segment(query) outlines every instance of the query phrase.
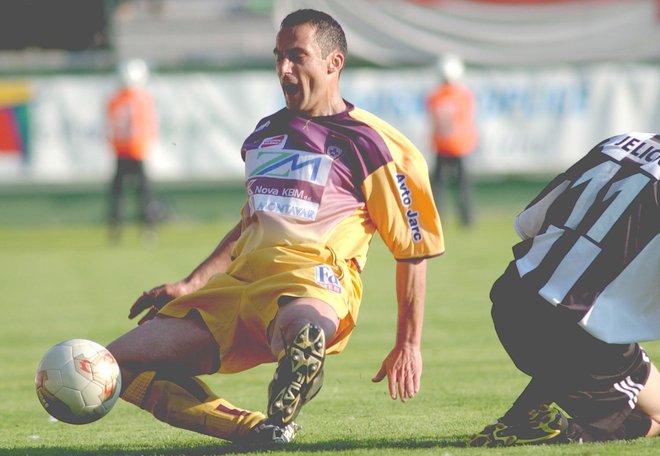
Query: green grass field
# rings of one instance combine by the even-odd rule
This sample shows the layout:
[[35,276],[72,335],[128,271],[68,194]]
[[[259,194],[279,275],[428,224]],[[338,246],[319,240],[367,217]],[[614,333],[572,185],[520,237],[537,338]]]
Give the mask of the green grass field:
[[[365,292],[359,322],[345,353],[328,358],[324,388],[316,399],[304,408],[297,421],[304,427],[295,443],[271,453],[293,453],[297,455],[622,455],[660,454],[660,440],[641,439],[636,441],[601,444],[533,447],[506,449],[464,449],[464,439],[504,412],[526,383],[526,377],[515,369],[498,342],[490,321],[488,293],[491,285],[507,264],[515,237],[510,223],[515,212],[538,190],[538,186],[498,188],[494,186],[479,190],[481,205],[477,225],[471,230],[460,230],[450,212],[445,223],[447,254],[430,262],[423,354],[424,368],[421,392],[415,399],[404,404],[390,400],[385,383],[374,384],[370,381],[394,342],[396,306],[394,290],[393,260],[380,241],[375,242],[364,274]],[[134,325],[126,317],[131,303],[146,288],[182,277],[207,255],[227,229],[241,198],[225,198],[216,217],[204,220],[175,219],[161,227],[158,245],[145,248],[136,227],[130,227],[121,245],[112,248],[106,241],[105,230],[99,223],[41,224],[31,221],[38,218],[28,205],[20,204],[20,218],[14,213],[13,223],[0,224],[0,276],[2,308],[0,339],[0,454],[49,456],[56,455],[212,455],[240,453],[239,449],[222,441],[167,426],[137,408],[121,401],[104,419],[90,425],[73,426],[51,421],[38,402],[33,385],[34,370],[45,351],[60,340],[76,337],[107,343]],[[265,408],[266,388],[273,371],[272,365],[235,375],[206,377],[210,385],[221,395],[235,404],[254,409]],[[645,344],[652,357],[660,358],[660,344]],[[30,223],[17,223],[23,217]]]

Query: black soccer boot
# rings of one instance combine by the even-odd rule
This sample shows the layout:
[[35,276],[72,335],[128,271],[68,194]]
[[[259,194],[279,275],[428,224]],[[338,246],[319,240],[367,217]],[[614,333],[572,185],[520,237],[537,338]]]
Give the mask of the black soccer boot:
[[251,429],[248,434],[234,443],[240,446],[253,447],[261,447],[266,448],[279,446],[287,444],[293,441],[300,428],[294,421],[283,427],[272,424],[265,420],[260,423]]
[[325,338],[323,330],[309,322],[299,332],[290,345],[286,346],[285,354],[280,360],[268,390],[268,421],[275,425],[283,427],[291,423],[297,416],[303,404],[312,399],[320,391],[323,381],[323,365],[325,357]]
[[475,447],[502,447],[524,445],[567,443],[571,441],[568,435],[570,418],[557,404],[553,403],[549,405],[543,404],[539,407],[530,411],[528,421],[511,425],[498,420],[494,423],[485,427],[482,431],[470,437],[468,446]]

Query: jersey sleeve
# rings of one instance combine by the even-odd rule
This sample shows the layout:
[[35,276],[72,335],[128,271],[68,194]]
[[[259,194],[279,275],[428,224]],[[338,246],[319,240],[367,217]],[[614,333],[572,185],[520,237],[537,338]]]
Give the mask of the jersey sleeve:
[[363,181],[362,188],[370,218],[387,246],[397,260],[423,259],[439,255],[444,252],[444,239],[440,219],[432,195],[426,162],[422,155],[414,145],[400,133],[382,122],[385,125],[377,126],[392,159],[370,173]]
[[556,179],[542,191],[542,193],[519,214],[516,217],[514,221],[514,228],[519,237],[523,240],[529,239],[539,234],[546,219],[546,215],[548,210],[559,196],[567,189],[571,182],[567,180],[561,179]]

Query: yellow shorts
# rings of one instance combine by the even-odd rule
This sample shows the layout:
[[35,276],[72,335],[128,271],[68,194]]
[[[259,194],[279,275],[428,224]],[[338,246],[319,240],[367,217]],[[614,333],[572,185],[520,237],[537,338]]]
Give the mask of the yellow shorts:
[[220,372],[229,373],[242,371],[263,363],[277,361],[269,349],[269,341],[266,334],[269,323],[273,320],[278,310],[278,303],[281,297],[312,297],[322,300],[334,308],[340,320],[340,324],[336,334],[327,344],[327,354],[339,353],[346,345],[357,318],[362,292],[362,285],[358,271],[346,261],[337,259],[331,250],[311,248],[307,251],[292,251],[284,247],[257,250],[234,260],[227,272],[213,276],[202,289],[172,301],[162,308],[160,314],[183,319],[193,308],[198,311],[220,347]]

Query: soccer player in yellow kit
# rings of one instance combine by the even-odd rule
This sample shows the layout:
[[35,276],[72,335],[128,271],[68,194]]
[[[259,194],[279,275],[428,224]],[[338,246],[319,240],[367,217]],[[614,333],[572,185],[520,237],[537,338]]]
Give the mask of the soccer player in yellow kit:
[[[242,146],[248,200],[242,210],[241,219],[209,256],[182,281],[159,286],[143,294],[131,308],[130,318],[148,309],[139,326],[111,343],[108,347],[119,363],[123,378],[122,398],[152,413],[155,417],[173,425],[229,440],[262,444],[290,442],[298,428],[294,421],[302,405],[317,394],[322,384],[325,355],[342,351],[357,320],[362,291],[360,274],[365,264],[369,243],[377,230],[396,259],[397,340],[373,380],[378,382],[387,376],[390,396],[404,401],[419,392],[422,364],[420,349],[427,259],[444,253],[441,224],[431,194],[426,163],[416,147],[390,125],[344,100],[340,95],[339,78],[347,51],[343,30],[333,18],[316,10],[298,10],[283,19],[274,50],[277,71],[287,107],[261,120]],[[241,409],[214,394],[197,376],[203,374],[238,372],[269,361],[279,363],[268,389],[267,414]]]

